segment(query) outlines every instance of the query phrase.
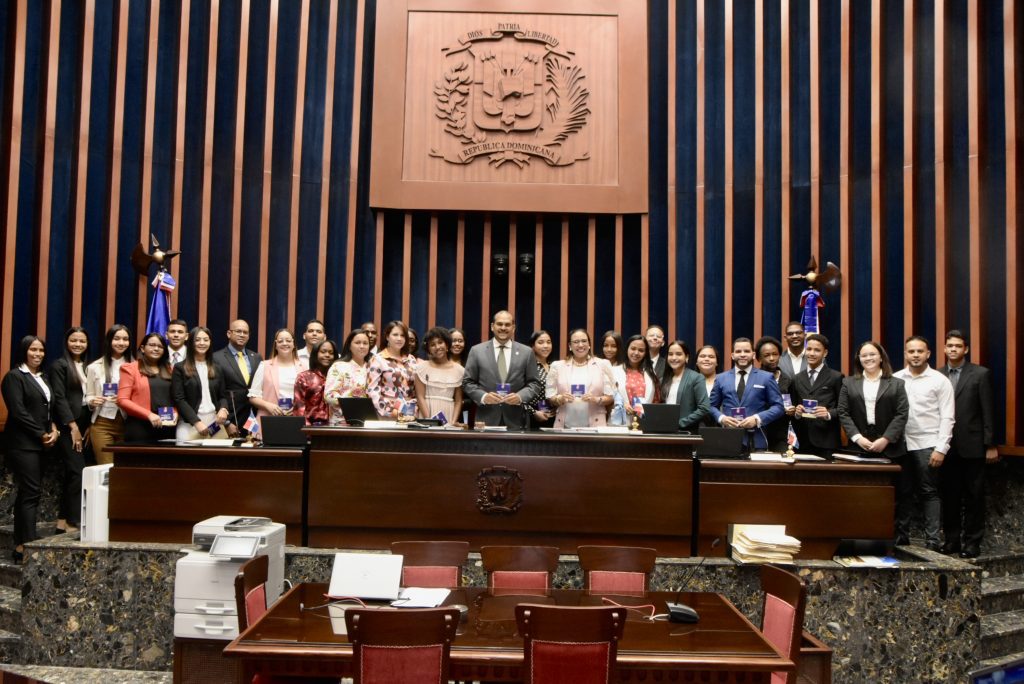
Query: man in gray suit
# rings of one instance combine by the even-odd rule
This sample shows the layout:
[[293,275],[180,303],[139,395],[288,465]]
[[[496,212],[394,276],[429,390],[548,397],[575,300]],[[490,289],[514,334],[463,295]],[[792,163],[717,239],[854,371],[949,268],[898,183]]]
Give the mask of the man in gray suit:
[[[492,317],[491,330],[494,337],[471,348],[467,357],[463,386],[464,393],[477,404],[476,421],[491,425],[504,425],[513,429],[524,428],[526,417],[523,405],[542,394],[544,389],[539,379],[538,368],[533,352],[530,348],[513,340],[515,320],[509,311],[499,311]],[[507,392],[500,391],[499,384],[508,385]]]
[[786,348],[781,355],[778,366],[782,373],[790,378],[807,369],[807,362],[804,353],[806,335],[803,325],[797,321],[791,321],[785,325],[785,337]]

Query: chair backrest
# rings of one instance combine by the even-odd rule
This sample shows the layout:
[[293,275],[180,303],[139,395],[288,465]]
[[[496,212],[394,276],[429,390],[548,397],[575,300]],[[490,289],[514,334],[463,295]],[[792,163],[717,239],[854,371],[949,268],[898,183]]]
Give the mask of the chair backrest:
[[243,631],[265,614],[268,608],[266,598],[266,584],[268,577],[269,559],[265,554],[254,558],[243,564],[235,578],[235,596],[239,627],[239,632]]
[[559,551],[557,547],[527,546],[483,546],[480,551],[483,567],[488,575],[488,586],[493,589],[518,589],[545,590],[550,587],[550,580],[558,564]]
[[445,588],[459,587],[462,583],[462,567],[468,557],[470,543],[459,541],[400,541],[391,543],[391,553],[403,555],[402,586]]
[[578,547],[577,551],[581,568],[584,573],[584,589],[596,592],[643,592],[648,588],[650,573],[654,570],[657,554],[656,549],[645,547],[631,547],[586,545]]
[[[773,565],[762,565],[761,570],[761,583],[764,597],[762,631],[766,638],[787,657],[799,666],[798,662],[806,601],[806,588],[800,577],[788,571]],[[772,677],[772,684],[796,684],[798,677],[798,671],[791,672],[773,672]]]
[[571,682],[575,684],[606,684],[617,679],[615,675],[618,643],[622,636],[626,620],[626,609],[619,607],[562,607],[520,603],[515,610],[518,630],[524,641],[524,684],[541,684]]
[[353,672],[355,684],[371,684],[390,682],[445,684],[448,680],[450,650],[460,619],[459,608],[398,609],[352,608],[345,611],[345,619],[349,641],[352,645],[354,661]]

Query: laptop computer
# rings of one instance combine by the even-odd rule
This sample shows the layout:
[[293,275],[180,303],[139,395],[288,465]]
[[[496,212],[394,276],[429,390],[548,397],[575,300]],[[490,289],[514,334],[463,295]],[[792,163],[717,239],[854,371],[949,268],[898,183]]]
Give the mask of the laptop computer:
[[373,402],[369,397],[340,397],[339,404],[346,423],[351,426],[361,426],[368,420],[379,420],[380,418]]
[[363,599],[394,600],[399,597],[400,583],[404,556],[395,554],[361,553],[336,553],[334,560],[328,594],[330,598],[351,597]]
[[261,422],[264,446],[289,447],[305,447],[307,442],[306,435],[301,431],[305,424],[305,419],[301,416],[263,416]]
[[743,441],[745,431],[741,429],[701,426],[699,432],[703,442],[695,448],[697,458],[719,458],[735,459],[745,457]]
[[643,413],[639,421],[639,425],[642,432],[648,434],[673,434],[679,432],[679,419],[680,415],[679,406],[675,404],[643,404]]

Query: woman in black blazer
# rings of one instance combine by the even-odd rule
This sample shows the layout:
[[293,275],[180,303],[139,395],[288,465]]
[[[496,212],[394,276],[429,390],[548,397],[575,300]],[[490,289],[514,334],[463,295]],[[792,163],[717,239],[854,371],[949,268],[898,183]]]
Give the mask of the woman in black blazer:
[[14,550],[11,557],[19,564],[23,558],[24,544],[37,539],[36,524],[42,474],[42,450],[53,447],[60,434],[51,417],[52,392],[41,371],[45,352],[44,341],[38,337],[30,335],[21,340],[16,360],[21,364],[7,373],[0,384],[0,388],[8,413],[5,431],[6,443],[5,463],[14,475],[17,491],[14,508]]
[[212,360],[210,351],[212,340],[209,329],[199,326],[192,328],[186,343],[186,358],[173,368],[171,386],[172,397],[180,417],[176,435],[178,441],[203,438],[213,435],[224,437],[223,433],[218,435],[220,427],[228,424],[228,401],[222,373]]
[[859,346],[854,357],[855,374],[844,379],[838,403],[838,411],[842,427],[846,433],[850,444],[869,454],[881,454],[890,458],[898,457],[907,452],[903,435],[909,413],[909,405],[903,381],[893,376],[889,359],[883,347],[876,342],[866,341]]
[[53,393],[52,416],[61,433],[57,443],[57,448],[62,464],[60,481],[61,485],[57,525],[57,533],[74,532],[79,525],[81,502],[81,485],[85,449],[87,444],[92,411],[85,399],[87,357],[89,342],[85,329],[75,325],[65,332],[63,354],[49,367],[49,383]]

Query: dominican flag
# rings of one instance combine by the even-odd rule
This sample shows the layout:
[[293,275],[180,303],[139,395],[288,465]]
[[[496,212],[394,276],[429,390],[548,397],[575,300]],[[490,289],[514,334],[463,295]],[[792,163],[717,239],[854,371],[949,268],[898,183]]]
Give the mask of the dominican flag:
[[797,436],[791,422],[788,425],[787,440],[787,444],[795,450],[799,448],[799,442]]
[[250,411],[250,415],[242,427],[249,433],[255,435],[259,433],[260,426],[258,421],[255,415]]
[[147,321],[146,334],[156,332],[163,336],[167,335],[166,330],[170,320],[169,301],[169,293],[173,292],[176,287],[176,281],[166,270],[160,270],[150,285],[155,289],[152,300]]

